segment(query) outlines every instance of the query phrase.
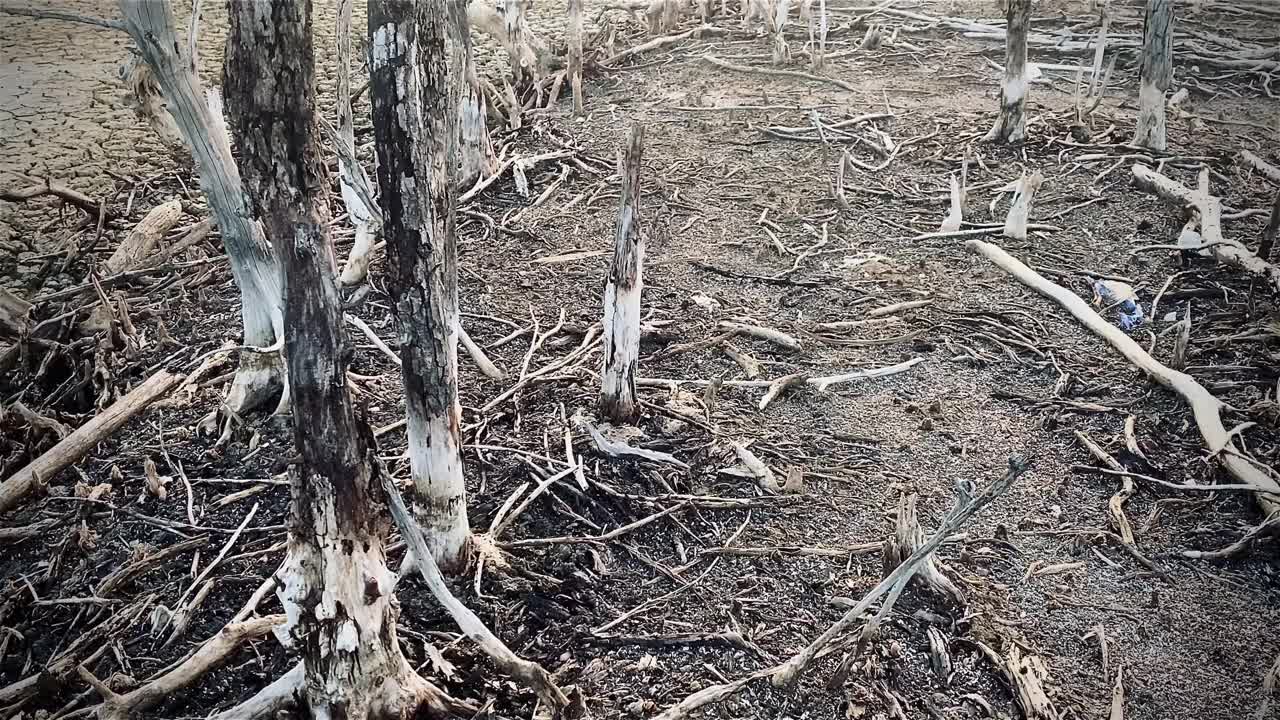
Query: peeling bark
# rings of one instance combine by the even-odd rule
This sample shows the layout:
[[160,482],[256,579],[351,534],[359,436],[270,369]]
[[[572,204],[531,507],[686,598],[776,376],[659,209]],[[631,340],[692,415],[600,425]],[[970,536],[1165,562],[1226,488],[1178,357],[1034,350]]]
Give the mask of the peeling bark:
[[[221,112],[221,103],[216,93],[209,93],[208,103],[190,58],[176,36],[170,0],[121,0],[122,25],[132,38],[166,101],[170,114],[194,158],[201,185],[227,251],[232,272],[240,292],[244,345],[258,347],[272,347],[283,334],[282,287],[279,263],[251,215],[240,172],[235,163]],[[283,380],[279,353],[247,353],[243,355],[227,404],[236,412],[249,411],[274,394]]]
[[1027,35],[1030,22],[1030,0],[1008,0],[1005,72],[1001,93],[999,114],[994,125],[984,139],[991,142],[1021,143],[1025,138],[1025,105],[1028,86],[1026,69],[1027,55]]
[[410,462],[418,516],[437,564],[448,573],[464,566],[469,530],[460,449],[460,409],[457,391],[457,283],[455,221],[456,188],[447,169],[456,167],[455,120],[447,83],[445,0],[374,0],[368,9],[372,52],[371,89],[383,223],[389,261],[387,286],[395,303],[400,330],[399,343],[404,377]]
[[1147,0],[1146,4],[1143,45],[1141,59],[1141,80],[1139,100],[1139,112],[1133,144],[1162,152],[1167,148],[1165,101],[1166,93],[1172,82],[1173,0]]
[[622,179],[621,200],[615,240],[614,252],[604,296],[604,360],[600,406],[601,415],[620,422],[630,422],[637,415],[636,375],[639,347],[644,243],[639,224],[639,211],[641,192],[639,175],[643,143],[643,127],[632,125],[620,167]]

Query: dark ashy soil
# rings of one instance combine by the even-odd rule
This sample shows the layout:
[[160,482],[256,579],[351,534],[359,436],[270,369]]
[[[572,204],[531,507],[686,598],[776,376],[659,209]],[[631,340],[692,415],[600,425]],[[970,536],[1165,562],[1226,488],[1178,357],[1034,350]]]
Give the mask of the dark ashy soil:
[[[1124,508],[1138,541],[1132,553],[1120,543],[1107,506],[1121,479],[1101,472],[1073,432],[1084,430],[1132,471],[1174,483],[1233,483],[1207,454],[1187,408],[1065,313],[964,247],[964,238],[931,237],[948,209],[947,178],[969,158],[966,222],[1002,224],[1009,195],[994,205],[997,189],[1033,169],[1044,174],[1027,241],[987,238],[1088,299],[1092,276],[1124,277],[1147,308],[1173,275],[1154,315],[1131,335],[1164,363],[1173,355],[1170,313],[1193,315],[1187,371],[1227,403],[1223,419],[1262,466],[1280,466],[1280,324],[1268,290],[1236,270],[1142,246],[1175,242],[1182,213],[1130,185],[1138,76],[1134,54],[1121,52],[1104,101],[1081,128],[1073,128],[1075,70],[1050,70],[1031,88],[1029,142],[1016,149],[982,143],[996,106],[1002,44],[897,15],[870,16],[901,42],[858,51],[866,10],[836,10],[827,74],[857,87],[719,69],[701,56],[769,68],[770,40],[716,19],[729,32],[690,39],[588,74],[586,117],[573,118],[568,97],[494,137],[510,158],[566,149],[573,155],[527,168],[527,197],[508,174],[460,209],[459,235],[462,323],[508,377],[490,381],[463,355],[461,381],[471,524],[482,532],[513,491],[564,469],[566,427],[585,462],[585,489],[571,476],[554,484],[500,537],[521,567],[458,579],[454,589],[513,649],[580,688],[593,717],[650,717],[697,690],[775,664],[801,649],[882,578],[881,554],[858,548],[891,537],[900,496],[917,494],[923,526],[932,532],[954,502],[956,482],[992,483],[1018,454],[1032,469],[938,554],[967,597],[965,607],[912,585],[862,654],[850,637],[783,692],[762,682],[704,713],[705,718],[1023,718],[1008,678],[982,649],[1037,657],[1059,718],[1110,718],[1118,673],[1129,720],[1252,717],[1264,700],[1263,677],[1280,651],[1276,545],[1265,538],[1230,560],[1188,560],[1181,552],[1222,548],[1264,520],[1248,493],[1175,490],[1142,480]],[[225,446],[196,427],[218,404],[234,366],[228,362],[193,390],[158,402],[0,522],[5,528],[49,521],[41,534],[5,545],[0,562],[0,687],[41,675],[34,693],[0,689],[0,718],[88,717],[99,698],[74,674],[40,673],[55,658],[70,656],[122,692],[166,669],[223,627],[283,560],[289,491],[282,474],[292,453],[287,419],[249,414]],[[188,161],[163,148],[123,104],[116,72],[126,41],[108,31],[0,15],[0,188],[44,176],[106,201],[114,214],[98,236],[97,219],[48,198],[0,207],[0,283],[32,302],[52,341],[30,345],[0,380],[0,476],[7,477],[58,439],[10,409],[15,401],[74,428],[160,367],[189,373],[208,352],[239,336],[238,298],[215,233],[163,270],[119,286],[136,331],[81,339],[76,328],[98,302],[96,294],[54,295],[78,286],[152,206],[180,197],[187,213],[170,239],[209,216]],[[599,310],[618,203],[617,155],[631,123],[645,125],[642,220],[646,246],[642,377],[681,381],[745,379],[744,371],[714,343],[720,321],[743,318],[800,337],[800,352],[742,336],[731,343],[760,362],[761,377],[820,376],[922,360],[890,377],[789,392],[761,412],[762,388],[647,382],[636,444],[676,455],[690,470],[602,458],[572,418],[594,415],[600,355],[596,349],[494,404],[521,373],[552,365],[580,347]],[[1192,187],[1203,161],[1227,210],[1224,232],[1254,248],[1275,188],[1235,158],[1243,148],[1277,163],[1280,107],[1270,94],[1275,71],[1203,67],[1178,52],[1174,87],[1190,91],[1171,121],[1164,173]],[[493,717],[531,717],[535,696],[495,671],[414,579],[399,588],[404,651],[423,673]],[[151,711],[148,718],[200,718],[245,699],[291,666],[270,636]],[[398,368],[353,328],[355,387],[394,473],[406,475]],[[1177,20],[1185,32],[1276,47],[1280,16],[1256,2],[1257,10],[1211,8]],[[183,636],[169,644],[156,627],[252,511]],[[746,443],[779,474],[800,470],[804,493],[774,496],[720,470],[734,464],[731,441]],[[397,337],[377,258],[355,312],[393,347]],[[1081,2],[1036,3],[1036,31],[1092,34],[1097,23]],[[588,36],[624,48],[646,40],[639,22],[592,2]],[[201,40],[204,81],[219,77],[226,9],[206,7]],[[331,107],[333,7],[315,5],[322,100]],[[101,580],[131,562],[197,538],[194,544],[99,597]],[[920,13],[991,20],[992,3],[916,2]],[[538,538],[597,536],[680,504],[681,508],[607,542],[530,543]],[[933,302],[847,330],[823,330],[821,323],[868,319],[873,309],[919,299]],[[1141,15],[1133,3],[1114,3],[1113,37],[1141,36]],[[563,34],[560,7],[538,5],[531,25],[556,45]],[[939,630],[951,660],[948,678],[932,666],[927,628]],[[811,126],[880,111],[891,115],[817,137]],[[832,192],[843,151],[873,170],[849,169],[842,202]],[[1080,54],[1032,48],[1032,61],[1075,66]],[[353,236],[334,194],[335,241],[344,255]],[[802,26],[791,28],[792,69],[807,71]],[[497,342],[524,327],[552,334],[530,358],[531,334]],[[476,38],[495,78],[504,70],[491,40]],[[169,481],[161,498],[147,490],[147,462]],[[358,145],[372,143],[363,100],[357,107]],[[731,633],[742,643],[687,641],[681,635]],[[76,10],[109,17],[112,3],[80,2]],[[868,149],[887,136],[899,150],[889,160]],[[1126,448],[1124,426],[1130,418],[1144,459]],[[429,643],[454,667],[436,666]],[[279,611],[271,595],[256,612]]]

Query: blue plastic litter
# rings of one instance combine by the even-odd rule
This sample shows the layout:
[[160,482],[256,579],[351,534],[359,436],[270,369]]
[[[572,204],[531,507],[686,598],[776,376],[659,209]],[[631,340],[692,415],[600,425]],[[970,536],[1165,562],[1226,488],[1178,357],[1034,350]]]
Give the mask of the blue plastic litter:
[[1117,324],[1123,330],[1131,330],[1140,326],[1144,321],[1144,313],[1133,287],[1125,283],[1111,280],[1096,280],[1092,283],[1095,295],[1094,302],[1109,308],[1114,307],[1118,312]]

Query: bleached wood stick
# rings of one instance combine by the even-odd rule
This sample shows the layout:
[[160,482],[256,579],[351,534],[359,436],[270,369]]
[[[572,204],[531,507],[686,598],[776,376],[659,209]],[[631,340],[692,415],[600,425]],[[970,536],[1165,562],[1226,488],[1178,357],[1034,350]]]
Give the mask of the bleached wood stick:
[[1280,185],[1280,169],[1264,160],[1248,150],[1243,150],[1239,153],[1241,159],[1252,166],[1275,184]]
[[158,243],[176,224],[182,214],[181,200],[175,199],[152,209],[134,228],[103,265],[106,274],[111,275],[134,269],[140,266],[154,250]]
[[733,441],[732,446],[738,458],[752,475],[758,480],[760,487],[768,492],[776,492],[781,488],[772,470],[752,452],[739,442]]
[[450,614],[463,632],[485,651],[500,669],[512,677],[522,681],[537,693],[542,701],[555,712],[569,704],[568,698],[557,686],[549,673],[539,664],[519,657],[491,632],[479,617],[454,596],[434,560],[422,531],[405,504],[389,473],[382,473],[382,485],[388,499],[393,520],[410,550],[420,574],[435,598]]
[[1199,214],[1201,234],[1206,246],[1218,261],[1245,271],[1269,284],[1273,292],[1280,292],[1280,268],[1257,256],[1237,241],[1224,238],[1221,229],[1221,200],[1208,193],[1208,168],[1201,171],[1200,188],[1193,191],[1179,183],[1142,165],[1134,165],[1132,170],[1136,183],[1139,187],[1181,207],[1190,207]]
[[959,230],[963,221],[963,211],[961,195],[961,188],[958,179],[954,173],[949,177],[950,193],[950,209],[948,215],[939,227],[939,232],[953,232]]
[[913,358],[904,362],[891,366],[855,371],[849,373],[815,378],[810,378],[808,382],[821,392],[828,390],[832,385],[864,379],[883,377],[902,373],[923,362],[924,358]]
[[471,358],[484,375],[492,379],[500,380],[506,376],[488,357],[484,352],[469,336],[460,323],[458,327],[459,340]]
[[736,322],[723,321],[718,324],[720,328],[733,331],[768,341],[786,349],[795,351],[803,348],[800,341],[790,335],[777,330],[765,327]]
[[1006,237],[1013,239],[1022,240],[1026,239],[1029,214],[1033,198],[1043,182],[1043,176],[1037,171],[1029,175],[1023,174],[1016,188],[1002,233]]
[[1257,489],[1257,500],[1267,515],[1280,509],[1280,485],[1268,474],[1242,455],[1222,422],[1220,415],[1222,403],[1191,376],[1173,370],[1155,360],[1134,340],[1100,316],[1087,302],[1074,293],[1046,279],[997,246],[982,241],[970,240],[966,244],[970,250],[987,258],[1025,285],[1057,303],[1095,334],[1106,341],[1134,365],[1148,374],[1152,379],[1177,393],[1188,403],[1200,432],[1210,453],[1217,457],[1232,477]]
[[0,513],[10,510],[39,485],[47,482],[64,468],[76,462],[132,418],[181,382],[184,376],[160,370],[144,382],[0,484]]

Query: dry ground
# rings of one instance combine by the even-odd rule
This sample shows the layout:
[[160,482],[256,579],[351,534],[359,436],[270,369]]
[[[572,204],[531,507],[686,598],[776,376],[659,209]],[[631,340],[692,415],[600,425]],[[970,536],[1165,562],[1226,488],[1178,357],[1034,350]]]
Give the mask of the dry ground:
[[[970,598],[964,608],[917,588],[904,595],[882,634],[841,682],[828,683],[852,645],[822,660],[788,693],[756,686],[706,715],[714,718],[959,718],[1021,715],[1006,680],[974,643],[1038,655],[1048,667],[1046,686],[1063,718],[1108,718],[1117,670],[1123,667],[1124,717],[1140,720],[1249,717],[1262,701],[1262,675],[1279,651],[1275,547],[1267,542],[1228,562],[1185,560],[1179,551],[1224,546],[1260,520],[1255,503],[1238,493],[1181,493],[1142,483],[1127,507],[1141,554],[1159,567],[1161,578],[1112,541],[1107,505],[1119,480],[1072,467],[1093,462],[1071,433],[1083,428],[1136,469],[1178,483],[1217,480],[1185,409],[1068,317],[950,239],[922,239],[945,215],[947,175],[975,155],[966,221],[992,223],[992,189],[1035,167],[1047,177],[1032,217],[1057,228],[1003,246],[1086,297],[1089,272],[1130,278],[1146,304],[1180,265],[1176,256],[1132,248],[1171,241],[1182,224],[1174,210],[1130,187],[1128,161],[1112,168],[1132,130],[1137,83],[1131,57],[1122,57],[1087,144],[1072,139],[1069,72],[1032,88],[1030,142],[1018,150],[981,144],[995,104],[999,47],[941,28],[903,36],[923,51],[881,48],[832,61],[827,73],[858,88],[713,69],[701,55],[768,66],[769,40],[736,33],[690,41],[590,75],[586,118],[569,118],[565,99],[499,139],[515,154],[572,148],[575,160],[530,171],[531,198],[570,168],[566,180],[536,209],[505,177],[462,211],[460,247],[463,320],[475,340],[490,345],[516,328],[565,326],[529,361],[534,370],[566,356],[597,321],[618,196],[612,162],[630,123],[644,124],[645,316],[659,328],[642,349],[641,374],[665,379],[741,379],[743,371],[714,347],[673,354],[671,347],[716,336],[718,320],[741,316],[803,337],[804,350],[790,353],[755,339],[734,342],[761,362],[764,376],[826,374],[923,358],[910,372],[818,392],[794,392],[760,412],[760,391],[724,387],[702,423],[674,422],[671,404],[705,409],[701,388],[644,390],[646,444],[690,462],[691,471],[597,459],[586,437],[575,438],[590,485],[555,484],[501,539],[596,535],[676,504],[677,493],[752,499],[753,484],[717,473],[732,462],[728,440],[748,441],[776,469],[802,468],[806,492],[733,510],[687,507],[611,542],[510,547],[554,583],[486,573],[479,594],[465,581],[457,590],[513,648],[582,688],[594,717],[649,716],[700,688],[786,658],[841,615],[833,598],[859,598],[882,574],[878,554],[802,555],[785,548],[845,549],[888,537],[900,494],[917,492],[926,528],[935,527],[952,502],[955,480],[993,481],[1014,453],[1033,459],[1032,470],[940,554]],[[289,490],[272,479],[292,453],[282,422],[253,414],[226,448],[192,430],[219,399],[220,382],[207,383],[190,402],[149,411],[51,483],[50,495],[5,518],[4,526],[55,518],[56,530],[6,548],[0,592],[0,686],[32,675],[95,625],[141,607],[140,619],[88,648],[94,673],[127,688],[181,657],[222,626],[281,561]],[[121,105],[113,73],[124,43],[106,32],[1,17],[4,169],[49,176],[105,198],[123,215],[86,254],[102,257],[151,206],[182,196],[193,223],[207,215],[188,166],[161,149]],[[237,333],[236,291],[217,260],[130,287],[128,300],[147,347],[99,353],[96,382],[73,357],[25,364],[1,384],[6,404],[18,399],[77,426],[105,391],[118,391],[161,364],[178,370]],[[482,412],[513,380],[487,381],[464,358],[461,372],[472,524],[483,529],[516,486],[559,468],[568,416],[593,410],[597,354]],[[1191,372],[1238,409],[1226,422],[1257,421],[1244,440],[1263,463],[1276,467],[1275,337],[1246,342],[1223,339],[1274,318],[1274,304],[1235,272],[1197,259],[1172,285],[1159,314],[1193,304]],[[1273,190],[1234,163],[1241,147],[1275,158],[1279,112],[1257,76],[1179,66],[1175,86],[1193,89],[1185,109],[1210,119],[1171,121],[1171,155],[1210,157],[1215,189],[1234,210],[1266,207]],[[492,717],[530,717],[534,696],[497,676],[416,583],[401,590],[405,651],[452,692],[485,705]],[[39,201],[10,208],[2,281],[33,298],[84,281],[85,258],[61,268],[64,246],[90,235],[74,212]],[[258,509],[184,638],[166,647],[149,632],[153,607],[172,603],[192,582],[193,556],[186,552],[126,585],[101,604],[57,604],[85,596],[131,557],[203,535],[202,568],[256,504]],[[830,191],[840,146],[780,139],[765,128],[808,125],[814,108],[827,123],[872,111],[893,114],[873,124],[903,148],[884,170],[849,174],[845,208]],[[268,639],[153,712],[156,718],[200,717],[245,698],[288,666],[282,651]],[[356,334],[360,397],[375,427],[392,424],[404,411],[397,368]],[[76,678],[50,678],[10,716],[85,714],[95,697]],[[1253,16],[1202,15],[1184,26],[1275,42],[1275,22]],[[53,440],[5,417],[4,477]],[[818,333],[817,323],[864,318],[869,309],[922,298],[934,304],[846,334]],[[144,491],[144,460],[173,475],[164,453],[192,479],[193,523],[179,481],[160,500]],[[355,310],[392,344],[396,334],[375,263],[372,288]],[[220,68],[220,8],[210,8],[202,43],[206,80]],[[1080,3],[1051,3],[1036,11],[1046,29],[1087,23]],[[658,636],[738,631],[743,647],[698,643],[649,647]],[[942,631],[954,665],[948,680],[931,670],[926,627]],[[490,350],[499,366],[516,375],[530,346],[528,335]],[[922,11],[975,18],[995,13],[983,3],[920,3]],[[75,484],[112,483],[109,504],[74,501]],[[1264,217],[1229,220],[1225,231],[1253,245]],[[1131,415],[1149,464],[1124,453],[1123,422]],[[637,24],[614,12],[619,48],[643,41]],[[397,429],[381,435],[382,453],[394,462],[405,441]],[[666,598],[599,636],[593,630],[664,594]],[[557,37],[555,8],[538,7],[536,28]],[[427,642],[457,667],[449,676],[430,663]],[[836,50],[857,42],[862,28],[835,29]],[[754,557],[714,552],[726,546],[778,550]],[[220,255],[216,236],[187,259]],[[581,250],[598,251],[578,260],[535,261]],[[331,33],[332,8],[322,8],[317,32]],[[1155,341],[1155,357],[1169,359],[1172,337]],[[1166,170],[1186,183],[1195,176],[1176,162]],[[1075,58],[1033,52],[1033,60],[1075,63]],[[339,219],[334,230],[343,250],[351,230]],[[252,487],[257,494],[220,505],[219,499]],[[850,151],[865,164],[880,160],[856,144]],[[331,76],[328,42],[319,53]]]

